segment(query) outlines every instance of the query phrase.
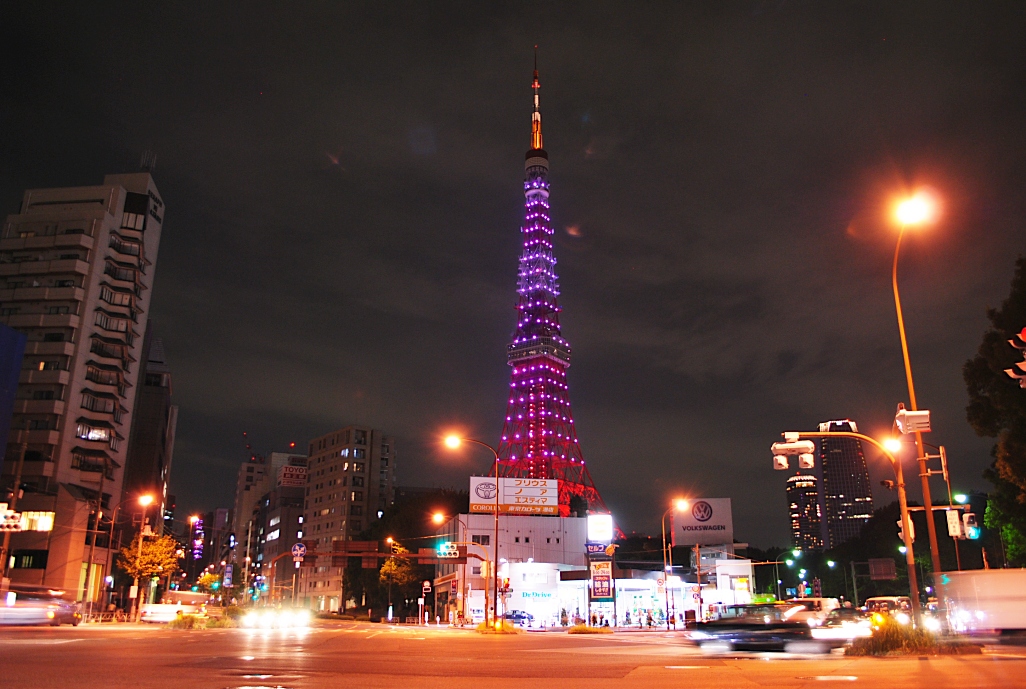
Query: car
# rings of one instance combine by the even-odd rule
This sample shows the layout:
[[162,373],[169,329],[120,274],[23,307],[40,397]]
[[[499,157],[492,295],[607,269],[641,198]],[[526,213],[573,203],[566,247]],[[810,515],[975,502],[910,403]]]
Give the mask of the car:
[[524,611],[512,610],[502,615],[503,619],[514,623],[521,626],[530,626],[534,619],[532,615]]
[[812,635],[814,639],[824,640],[850,642],[857,638],[868,637],[872,635],[872,622],[870,615],[857,608],[837,608],[829,612],[823,621],[812,630]]
[[704,652],[709,653],[750,650],[755,651],[783,651],[801,653],[826,653],[838,643],[828,639],[815,639],[812,634],[812,626],[798,618],[799,613],[806,611],[804,606],[786,602],[781,603],[740,606],[729,606],[720,619],[697,624],[689,636]]
[[82,619],[82,615],[77,604],[63,599],[58,591],[8,591],[0,601],[0,625],[44,625],[57,626],[64,624],[78,625]]
[[808,597],[806,598],[798,598],[788,599],[787,603],[803,606],[804,610],[796,613],[796,619],[807,622],[811,625],[817,625],[821,623],[826,619],[830,612],[841,607],[837,598]]

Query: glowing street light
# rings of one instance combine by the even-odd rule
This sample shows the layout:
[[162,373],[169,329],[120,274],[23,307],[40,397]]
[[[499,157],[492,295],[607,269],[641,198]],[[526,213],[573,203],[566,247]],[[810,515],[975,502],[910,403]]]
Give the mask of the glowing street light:
[[669,561],[667,555],[666,526],[665,522],[666,517],[675,511],[684,511],[688,509],[689,503],[687,499],[683,498],[677,498],[673,500],[671,507],[665,511],[661,518],[662,536],[663,570],[664,586],[664,599],[666,616],[665,617],[668,631],[670,627],[670,610],[668,588],[669,576],[672,572],[672,548],[669,552]]
[[955,494],[954,497],[955,502],[959,504],[966,504],[968,501],[968,496],[964,494]]
[[828,560],[826,563],[828,567],[832,569],[836,566],[836,562],[832,560]]
[[445,520],[445,515],[441,512],[435,512],[432,516],[432,522],[437,525],[441,525]]
[[895,453],[901,450],[903,446],[902,445],[901,441],[895,438],[888,438],[883,441],[884,446],[890,453]]
[[[454,450],[458,448],[465,442],[478,445],[488,449],[492,454],[494,459],[495,491],[494,530],[493,554],[492,561],[493,597],[492,601],[493,617],[492,622],[498,627],[501,623],[498,617],[498,565],[499,501],[499,485],[500,477],[499,464],[500,460],[497,450],[490,445],[476,439],[464,438],[455,434],[450,434],[444,438],[444,444],[449,448]],[[488,607],[486,599],[485,614],[485,622],[488,623],[487,616]],[[487,586],[485,586],[485,594],[487,600]]]
[[[910,405],[912,413],[918,410],[900,300],[897,275],[899,254],[902,238],[909,227],[926,225],[935,221],[939,213],[939,203],[933,195],[922,189],[913,195],[897,203],[894,209],[894,217],[899,226],[892,268],[892,285]],[[933,506],[929,483],[929,477],[921,432],[917,430],[915,434],[917,455],[931,554],[932,567],[934,572],[942,571],[933,514]]]

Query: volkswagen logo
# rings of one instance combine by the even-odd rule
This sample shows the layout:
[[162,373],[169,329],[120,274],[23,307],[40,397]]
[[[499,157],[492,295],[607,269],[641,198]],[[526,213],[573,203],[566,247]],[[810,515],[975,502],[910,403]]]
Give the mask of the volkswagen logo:
[[704,501],[697,501],[692,508],[692,514],[695,519],[700,522],[707,522],[713,515],[713,510],[710,504]]
[[476,495],[482,499],[487,500],[494,500],[496,496],[496,484],[492,482],[483,482],[476,485],[475,490]]

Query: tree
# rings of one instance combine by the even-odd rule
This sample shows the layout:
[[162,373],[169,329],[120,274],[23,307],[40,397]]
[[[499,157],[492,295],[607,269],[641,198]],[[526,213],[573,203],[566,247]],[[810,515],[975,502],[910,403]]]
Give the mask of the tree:
[[221,576],[211,572],[206,572],[199,577],[196,583],[201,590],[205,592],[213,592],[219,589],[221,584]]
[[164,536],[154,539],[144,539],[140,555],[138,534],[130,545],[120,551],[119,564],[124,571],[131,577],[137,577],[142,580],[153,577],[163,577],[174,575],[179,569],[178,551],[180,547],[176,540],[170,536]]
[[994,460],[983,476],[995,485],[985,517],[985,526],[1001,530],[1008,561],[1026,565],[1026,392],[1003,371],[1021,359],[1021,353],[1009,344],[1008,340],[1026,326],[1026,258],[1020,257],[1017,261],[1009,295],[1000,309],[987,309],[987,315],[992,327],[986,331],[976,356],[964,364],[963,375],[969,396],[967,420],[979,436],[998,438],[992,452]]
[[417,566],[407,557],[396,557],[410,553],[407,549],[397,544],[393,544],[393,550],[395,556],[387,558],[384,562],[379,572],[379,579],[381,583],[386,585],[390,583],[398,588],[400,592],[407,594],[411,592],[413,585],[421,580],[420,573]]

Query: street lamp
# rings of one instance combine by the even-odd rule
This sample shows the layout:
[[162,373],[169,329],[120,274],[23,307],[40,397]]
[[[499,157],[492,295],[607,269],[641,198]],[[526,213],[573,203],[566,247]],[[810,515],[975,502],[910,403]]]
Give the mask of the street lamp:
[[[494,469],[496,483],[495,488],[494,535],[492,564],[493,594],[492,602],[493,610],[492,624],[498,626],[498,573],[497,569],[498,561],[499,489],[499,463],[500,459],[497,450],[486,443],[473,439],[461,437],[457,435],[448,435],[443,442],[449,449],[458,449],[463,442],[475,444],[486,448],[492,453],[495,462]],[[486,599],[485,612],[485,621],[487,625],[488,604]],[[485,592],[487,598],[487,586]]]
[[[146,517],[146,509],[154,500],[153,496],[149,494],[144,494],[138,498],[138,503],[142,509],[142,513],[140,522],[139,543],[137,553],[137,560],[136,564],[138,572],[138,562],[141,558],[142,553],[143,541],[145,535]],[[138,573],[135,578],[134,585],[136,592],[136,620],[138,620],[141,610],[141,591],[139,585],[140,584]]]
[[437,512],[432,515],[432,522],[436,525],[441,525],[445,520],[445,514],[441,512]]
[[[906,377],[910,405],[913,412],[918,410],[900,300],[897,275],[899,254],[902,239],[907,229],[932,223],[938,215],[938,202],[930,193],[922,190],[896,204],[893,215],[899,226],[892,268],[892,286]],[[929,476],[921,433],[918,429],[915,433],[917,458],[920,474],[933,571],[940,572],[941,568],[932,501],[929,484]]]
[[[666,608],[666,624],[668,631],[670,626],[669,611],[669,597],[668,593],[669,585],[669,576],[672,572],[672,550],[669,555],[669,568],[667,560],[667,547],[665,522],[668,515],[675,511],[683,511],[687,509],[689,504],[687,499],[679,498],[674,501],[672,506],[661,517],[662,537],[663,569],[664,593],[664,600]],[[672,542],[672,533],[671,535],[671,544]]]

